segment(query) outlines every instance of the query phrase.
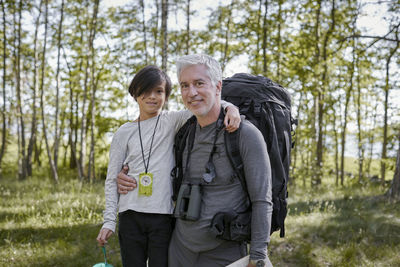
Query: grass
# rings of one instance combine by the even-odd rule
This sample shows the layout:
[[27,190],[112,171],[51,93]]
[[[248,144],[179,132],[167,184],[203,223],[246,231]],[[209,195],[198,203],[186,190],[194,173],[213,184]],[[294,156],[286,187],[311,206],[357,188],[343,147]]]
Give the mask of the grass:
[[286,236],[283,240],[275,232],[271,238],[271,244],[269,250],[271,260],[275,266],[400,266],[400,211],[397,203],[389,203],[382,195],[387,189],[377,185],[359,186],[351,186],[344,188],[337,188],[331,185],[327,185],[317,190],[296,188],[293,195],[289,200],[289,212],[286,222]]
[[[97,245],[95,239],[102,224],[102,212],[104,205],[104,183],[86,184],[82,186],[76,181],[62,181],[60,185],[55,187],[49,178],[42,179],[34,178],[25,181],[3,178],[0,182],[0,196],[1,200],[0,211],[0,266],[91,266],[96,263],[104,261],[102,251]],[[112,237],[107,248],[109,261],[116,264],[113,266],[121,266],[117,238]]]
[[[286,238],[279,238],[279,232],[272,235],[269,250],[270,258],[274,266],[400,266],[400,210],[397,203],[391,203],[382,197],[387,188],[379,185],[367,184],[363,186],[350,184],[338,188],[326,180],[318,189],[297,187],[289,189],[289,213],[286,222]],[[50,178],[42,174],[24,181],[18,181],[13,178],[7,177],[0,179],[0,266],[90,266],[103,261],[103,255],[95,240],[102,223],[102,212],[104,205],[103,181],[82,185],[75,180],[61,180],[60,185],[54,186]],[[108,260],[115,266],[121,266],[118,241],[114,235],[107,246]]]

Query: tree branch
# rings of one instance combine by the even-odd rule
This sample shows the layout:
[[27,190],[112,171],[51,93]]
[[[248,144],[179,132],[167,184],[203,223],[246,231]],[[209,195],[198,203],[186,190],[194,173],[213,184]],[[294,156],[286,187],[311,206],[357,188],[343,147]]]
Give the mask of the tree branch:
[[376,36],[364,35],[360,35],[356,34],[354,35],[348,36],[340,40],[340,42],[343,42],[348,39],[357,38],[365,38],[376,39],[376,41],[383,40],[395,42],[397,42],[397,40],[396,39],[388,38],[385,36]]

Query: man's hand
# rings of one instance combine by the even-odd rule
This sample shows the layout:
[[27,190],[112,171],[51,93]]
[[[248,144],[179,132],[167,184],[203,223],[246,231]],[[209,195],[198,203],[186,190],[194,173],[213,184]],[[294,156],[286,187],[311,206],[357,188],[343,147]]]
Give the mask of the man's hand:
[[237,107],[233,105],[229,105],[226,109],[226,114],[224,120],[224,125],[226,126],[226,130],[229,132],[233,132],[237,130],[239,127],[241,120],[239,111]]
[[99,233],[96,239],[99,245],[100,246],[104,246],[109,238],[113,233],[113,231],[107,228],[102,228]]
[[129,169],[128,165],[124,165],[121,171],[117,176],[117,179],[118,193],[122,194],[126,194],[130,191],[134,190],[137,186],[137,181],[133,178],[127,175]]

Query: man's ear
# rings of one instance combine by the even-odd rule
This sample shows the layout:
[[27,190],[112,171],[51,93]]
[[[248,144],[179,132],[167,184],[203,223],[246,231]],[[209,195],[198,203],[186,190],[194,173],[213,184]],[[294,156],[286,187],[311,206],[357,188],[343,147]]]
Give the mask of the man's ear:
[[222,81],[218,81],[218,82],[216,86],[217,90],[216,88],[216,93],[217,95],[221,95],[222,87]]

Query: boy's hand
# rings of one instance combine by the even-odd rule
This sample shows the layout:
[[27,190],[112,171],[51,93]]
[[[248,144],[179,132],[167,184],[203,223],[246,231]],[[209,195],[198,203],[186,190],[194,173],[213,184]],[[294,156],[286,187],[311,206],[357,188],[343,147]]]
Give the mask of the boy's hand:
[[117,179],[118,193],[122,194],[126,194],[130,191],[134,190],[137,186],[137,181],[133,178],[127,175],[129,169],[128,165],[124,165],[121,171],[117,176]]
[[102,228],[99,233],[96,239],[99,245],[100,246],[104,246],[109,238],[113,233],[113,231],[107,228]]
[[239,127],[241,120],[240,114],[238,109],[237,107],[233,105],[229,105],[226,109],[226,114],[224,120],[224,125],[226,126],[226,130],[229,132],[233,132],[237,130]]

